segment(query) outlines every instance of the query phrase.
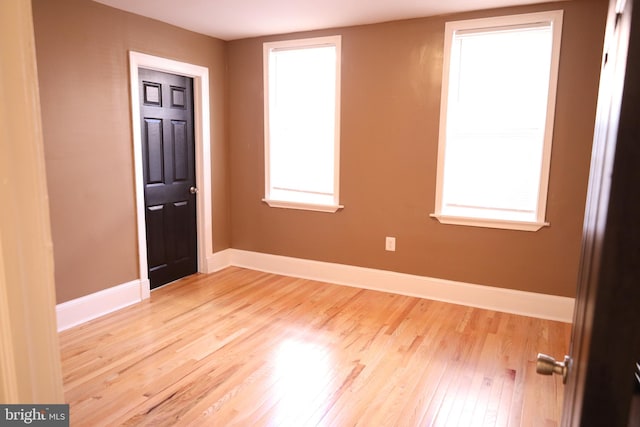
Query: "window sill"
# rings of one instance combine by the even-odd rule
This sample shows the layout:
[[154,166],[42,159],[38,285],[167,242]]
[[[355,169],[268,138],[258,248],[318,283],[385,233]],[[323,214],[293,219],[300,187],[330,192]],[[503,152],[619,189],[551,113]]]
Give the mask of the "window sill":
[[547,222],[535,222],[513,221],[488,219],[450,216],[439,214],[430,214],[430,217],[435,218],[442,224],[457,225],[491,228],[525,231],[535,232],[542,228],[551,225]]
[[330,213],[334,213],[343,208],[343,205],[327,205],[304,203],[297,202],[276,200],[266,199],[261,199],[269,206],[275,208],[282,208],[303,210],[323,212]]

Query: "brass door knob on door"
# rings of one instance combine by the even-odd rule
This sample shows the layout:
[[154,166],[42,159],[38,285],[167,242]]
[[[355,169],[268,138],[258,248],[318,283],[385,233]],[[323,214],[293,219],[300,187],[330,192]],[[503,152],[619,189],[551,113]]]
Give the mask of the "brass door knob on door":
[[189,190],[191,194],[195,194],[199,191],[198,190],[196,187],[192,186]]
[[566,382],[570,361],[570,357],[565,355],[563,362],[556,361],[556,359],[550,356],[545,354],[540,353],[537,355],[536,368],[536,373],[544,375],[550,375],[554,374],[562,375],[563,380],[563,384],[567,383]]

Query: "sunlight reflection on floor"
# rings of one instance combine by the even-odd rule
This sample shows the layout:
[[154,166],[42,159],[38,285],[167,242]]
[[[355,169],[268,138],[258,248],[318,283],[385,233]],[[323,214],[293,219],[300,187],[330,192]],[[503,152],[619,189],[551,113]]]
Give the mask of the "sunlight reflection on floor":
[[325,407],[329,402],[329,384],[334,375],[329,349],[321,345],[293,339],[289,339],[282,342],[274,353],[275,361],[275,369],[274,374],[277,378],[274,393],[278,400],[276,405],[277,410],[272,421],[277,425],[302,425],[315,415],[321,417],[325,412]]

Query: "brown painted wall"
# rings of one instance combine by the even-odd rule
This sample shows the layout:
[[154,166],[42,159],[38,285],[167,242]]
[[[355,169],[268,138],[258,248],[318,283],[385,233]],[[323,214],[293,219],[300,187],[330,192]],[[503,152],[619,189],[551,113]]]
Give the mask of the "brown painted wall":
[[[605,0],[581,0],[534,6],[404,21],[282,36],[231,41],[228,46],[229,87],[229,135],[231,167],[232,248],[390,270],[426,276],[563,296],[575,297],[584,206],[588,175],[606,8]],[[535,233],[444,225],[428,217],[434,211],[435,183],[443,49],[444,21],[516,13],[523,13],[548,9],[565,9],[547,216],[551,226]],[[332,34],[342,34],[341,202],[346,208],[335,214],[270,208],[260,200],[264,197],[262,47],[264,41]],[[397,237],[397,252],[384,251],[384,236]]]
[[32,0],[41,98],[44,138],[55,260],[57,301],[60,303],[138,278],[134,188],[134,176],[128,68],[128,51],[133,50],[209,67],[211,88],[213,212],[213,232],[214,252],[229,247],[228,157],[226,140],[225,95],[226,85],[225,78],[226,44],[221,41],[118,10],[87,0]]

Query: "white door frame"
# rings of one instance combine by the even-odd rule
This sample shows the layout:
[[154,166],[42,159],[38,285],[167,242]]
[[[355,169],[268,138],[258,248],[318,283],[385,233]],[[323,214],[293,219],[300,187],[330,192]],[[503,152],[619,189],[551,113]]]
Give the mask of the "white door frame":
[[142,68],[182,75],[193,78],[195,157],[196,186],[200,190],[196,195],[197,213],[197,236],[198,272],[208,273],[207,259],[213,255],[211,202],[212,198],[211,171],[209,86],[209,73],[208,68],[137,52],[130,51],[129,55],[134,164],[135,172],[135,186],[139,265],[141,299],[150,298],[150,282],[148,276],[148,266],[144,198],[143,168],[138,79],[138,68]]

